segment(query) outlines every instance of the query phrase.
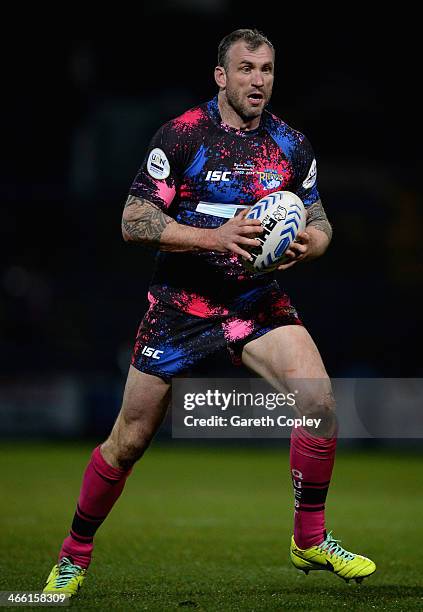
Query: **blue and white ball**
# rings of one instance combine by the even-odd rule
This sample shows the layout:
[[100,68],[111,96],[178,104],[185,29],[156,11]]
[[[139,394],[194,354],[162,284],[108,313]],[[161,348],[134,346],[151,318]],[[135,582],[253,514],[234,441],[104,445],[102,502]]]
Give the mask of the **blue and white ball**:
[[246,268],[250,271],[258,273],[267,273],[273,271],[280,265],[284,263],[286,251],[295,239],[298,233],[305,230],[307,213],[302,201],[296,194],[288,191],[277,191],[259,200],[251,209],[246,218],[259,219],[265,231],[257,237],[260,246],[247,249],[253,257],[252,261],[243,261]]

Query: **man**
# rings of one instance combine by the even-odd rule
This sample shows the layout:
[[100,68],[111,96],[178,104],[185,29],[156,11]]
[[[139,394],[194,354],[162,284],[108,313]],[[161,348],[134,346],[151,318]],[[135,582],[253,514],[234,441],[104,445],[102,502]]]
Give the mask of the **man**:
[[218,96],[162,126],[153,139],[144,162],[132,186],[123,214],[122,229],[125,240],[159,248],[158,261],[149,292],[150,307],[139,328],[121,409],[109,438],[94,450],[86,470],[71,530],[59,553],[59,562],[50,573],[45,592],[77,593],[91,560],[94,534],[113,507],[135,462],[142,456],[161,423],[169,403],[171,379],[222,347],[277,388],[292,390],[300,379],[316,382],[302,389],[300,413],[323,418],[324,430],[319,437],[306,429],[295,429],[292,434],[290,460],[295,496],[294,534],[291,545],[292,564],[303,571],[330,570],[344,578],[364,579],[375,571],[375,563],[364,557],[347,552],[325,531],[324,508],[334,460],[336,441],[333,398],[328,377],[317,349],[288,298],[269,274],[255,275],[246,271],[241,258],[251,259],[249,248],[260,245],[256,239],[262,230],[259,221],[247,219],[248,207],[265,195],[277,190],[295,191],[308,209],[307,226],[287,253],[289,260],[281,270],[323,255],[331,240],[331,229],[319,198],[316,180],[316,165],[310,145],[304,136],[264,109],[271,98],[274,75],[274,48],[270,41],[256,30],[237,30],[224,38],[219,47],[215,79],[219,89]]

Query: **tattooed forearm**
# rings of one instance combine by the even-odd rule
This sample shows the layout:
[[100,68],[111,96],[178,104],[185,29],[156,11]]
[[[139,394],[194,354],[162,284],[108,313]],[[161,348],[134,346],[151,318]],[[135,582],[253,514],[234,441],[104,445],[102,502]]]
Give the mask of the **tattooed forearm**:
[[123,212],[122,223],[122,233],[125,240],[128,241],[138,242],[155,247],[159,245],[162,234],[167,225],[175,222],[174,220],[152,204],[146,200],[129,195]]
[[308,208],[307,213],[307,226],[311,226],[325,233],[330,241],[332,237],[332,228],[328,220],[321,201],[319,200]]
[[213,250],[212,230],[192,227],[178,223],[150,202],[133,196],[129,196],[124,208],[122,220],[122,231],[125,241],[138,243],[165,251],[178,253],[207,250]]

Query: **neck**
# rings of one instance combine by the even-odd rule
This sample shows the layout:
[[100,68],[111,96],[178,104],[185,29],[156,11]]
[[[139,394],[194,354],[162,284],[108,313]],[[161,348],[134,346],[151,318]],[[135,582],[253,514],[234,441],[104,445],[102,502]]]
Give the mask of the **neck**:
[[261,115],[250,120],[246,120],[239,115],[229,103],[224,91],[219,91],[218,96],[218,104],[220,115],[224,124],[237,129],[248,131],[256,129],[260,125]]

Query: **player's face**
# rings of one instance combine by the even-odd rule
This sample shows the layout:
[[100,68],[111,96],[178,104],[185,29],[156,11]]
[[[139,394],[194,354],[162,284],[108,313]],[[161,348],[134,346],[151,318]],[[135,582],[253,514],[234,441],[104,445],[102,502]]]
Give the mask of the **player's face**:
[[249,51],[244,41],[238,41],[231,46],[228,52],[228,63],[226,72],[226,96],[229,104],[243,120],[249,121],[260,116],[271,97],[274,78],[274,55],[272,49],[265,43],[253,51]]

